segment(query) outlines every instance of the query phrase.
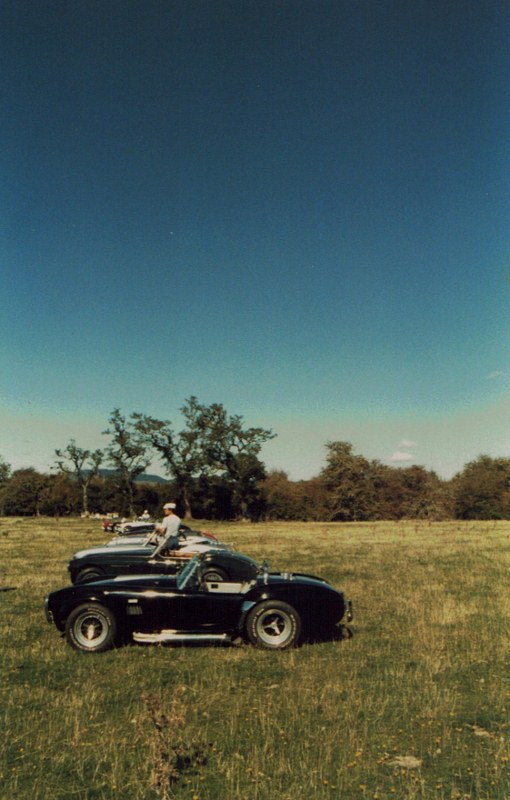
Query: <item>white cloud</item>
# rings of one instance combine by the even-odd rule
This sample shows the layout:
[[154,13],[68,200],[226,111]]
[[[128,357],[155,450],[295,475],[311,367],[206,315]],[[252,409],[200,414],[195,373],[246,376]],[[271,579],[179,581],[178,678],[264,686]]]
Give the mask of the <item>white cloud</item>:
[[407,440],[403,439],[398,446],[400,448],[410,449],[415,447],[417,443],[413,441]]
[[411,454],[406,452],[400,451],[395,451],[389,460],[395,463],[399,463],[412,461],[415,457]]
[[507,375],[506,374],[505,372],[500,370],[496,370],[488,374],[487,377],[488,380],[495,380],[503,378]]

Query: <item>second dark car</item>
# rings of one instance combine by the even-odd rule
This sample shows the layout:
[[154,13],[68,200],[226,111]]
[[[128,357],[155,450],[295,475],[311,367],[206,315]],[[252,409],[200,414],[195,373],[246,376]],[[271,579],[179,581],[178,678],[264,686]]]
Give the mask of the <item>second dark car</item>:
[[[193,540],[191,544],[187,544],[187,540],[179,540],[170,546],[164,541],[158,544],[147,539],[144,544],[94,547],[75,553],[68,565],[68,569],[72,583],[79,583],[85,580],[98,579],[118,575],[151,574],[160,574],[175,575],[195,554],[207,552],[218,553],[228,549],[226,546],[206,538],[201,541]],[[229,574],[212,559],[209,567],[211,577],[217,580],[229,580]]]

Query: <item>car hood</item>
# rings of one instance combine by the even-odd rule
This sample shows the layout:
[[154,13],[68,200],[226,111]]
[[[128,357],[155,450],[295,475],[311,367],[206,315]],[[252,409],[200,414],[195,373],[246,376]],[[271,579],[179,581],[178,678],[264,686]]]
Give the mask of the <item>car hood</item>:
[[82,584],[78,584],[78,588],[94,586],[104,591],[113,592],[122,590],[136,592],[149,590],[159,585],[159,581],[164,581],[164,585],[169,588],[177,586],[177,576],[169,576],[165,574],[153,574],[151,575],[121,575],[100,580],[88,581]]
[[128,547],[130,550],[131,548],[146,545],[148,536],[147,535],[131,536],[120,536],[111,540],[107,542],[104,546],[109,548],[114,547]]
[[[113,547],[118,548],[122,547],[131,549],[134,547],[143,546],[143,545],[147,546],[147,536],[142,536],[138,537],[120,537],[111,540],[103,546],[110,548]],[[196,544],[202,544],[207,545],[212,548],[218,548],[225,547],[225,545],[218,541],[212,540],[206,537],[199,535],[187,535],[185,539],[181,541],[181,546]]]
[[[297,583],[301,585],[316,586],[328,586],[332,588],[330,583],[324,579],[310,574],[289,572],[283,572],[279,573],[270,573],[267,577],[268,584],[272,585],[283,582],[288,583]],[[264,577],[263,576],[258,579],[264,583]]]
[[[157,555],[160,545],[139,546],[135,547],[132,545],[118,545],[114,547],[107,545],[102,546],[79,551],[73,555],[72,561],[86,559],[105,558],[109,561],[113,558],[120,558],[123,560],[130,557],[138,558],[144,556],[149,558],[153,555]],[[183,544],[176,550],[179,554],[186,555],[190,553],[207,552],[211,550],[218,551],[223,550],[228,548],[206,540],[199,542],[192,542],[188,544]]]
[[78,559],[87,558],[91,556],[99,556],[106,555],[111,557],[113,551],[117,554],[131,554],[136,556],[145,555],[149,555],[157,548],[153,545],[149,546],[143,546],[135,547],[131,544],[130,546],[119,545],[114,548],[108,546],[104,546],[87,549],[76,552],[73,556],[73,560]]

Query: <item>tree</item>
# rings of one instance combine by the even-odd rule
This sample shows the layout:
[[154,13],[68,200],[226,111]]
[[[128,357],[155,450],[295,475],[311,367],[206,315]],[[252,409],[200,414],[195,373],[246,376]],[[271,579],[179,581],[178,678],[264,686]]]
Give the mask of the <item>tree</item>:
[[135,489],[135,508],[136,514],[141,514],[147,509],[151,517],[155,517],[163,504],[168,498],[168,484],[156,483],[147,483],[137,482]]
[[242,416],[229,416],[221,404],[202,405],[195,396],[191,396],[180,409],[185,421],[185,426],[177,435],[173,430],[170,422],[137,413],[131,415],[139,432],[164,461],[167,472],[173,477],[185,510],[185,517],[192,518],[191,498],[198,479],[222,477],[229,485],[241,516],[246,514],[257,504],[256,487],[265,474],[263,465],[257,457],[263,442],[275,436],[271,431],[260,428],[243,429]]
[[53,475],[48,475],[46,483],[40,497],[40,512],[45,515],[52,515],[58,517],[71,514],[79,514],[83,501],[81,488],[76,481],[63,472]]
[[[220,474],[231,487],[234,503],[241,518],[259,516],[261,508],[261,494],[260,483],[266,476],[265,468],[258,455],[264,442],[277,436],[270,429],[256,428],[243,428],[243,417],[239,415],[229,416],[222,404],[213,404],[209,406],[198,406],[200,425],[203,432],[203,446],[209,474]],[[197,398],[190,398],[190,402]]]
[[64,474],[76,480],[82,491],[82,508],[84,515],[89,513],[88,491],[93,478],[97,475],[104,456],[100,449],[96,449],[95,451],[85,450],[77,446],[75,440],[71,439],[69,443],[64,450],[56,449],[55,453],[57,457],[56,464],[60,471]]
[[296,520],[301,519],[301,499],[299,496],[299,490],[295,482],[290,481],[286,472],[279,470],[273,470],[269,472],[262,485],[262,489],[265,497],[266,509],[266,518],[273,520]]
[[235,518],[236,514],[232,501],[232,493],[230,488],[221,477],[207,477],[205,475],[195,481],[192,499],[192,507],[195,515],[201,518],[210,519],[229,520]]
[[27,516],[39,515],[41,511],[41,504],[48,481],[48,477],[39,473],[33,468],[25,468],[14,471],[11,478],[1,489],[1,499],[2,513],[6,515]]
[[326,444],[328,450],[326,467],[320,472],[329,495],[328,510],[328,518],[332,521],[353,521],[369,519],[373,508],[373,485],[371,479],[371,472],[370,463],[362,456],[353,454],[353,446],[349,442],[331,441]]
[[401,509],[401,517],[417,519],[443,519],[449,516],[447,510],[447,501],[445,488],[436,473],[418,465],[414,465],[407,468],[400,470],[402,490],[403,495]]
[[329,519],[330,500],[329,493],[321,476],[317,476],[310,479],[298,481],[296,485],[297,491],[297,508],[300,513],[299,519],[310,521],[316,521]]
[[112,411],[109,420],[110,427],[102,433],[111,436],[112,440],[105,450],[109,462],[116,471],[119,484],[123,497],[123,513],[127,509],[129,515],[134,516],[134,483],[137,477],[143,473],[151,463],[151,458],[148,452],[147,442],[133,422],[126,419],[117,408]]
[[191,501],[195,479],[199,477],[205,473],[206,465],[205,456],[202,444],[203,432],[200,420],[199,404],[193,396],[181,409],[186,421],[186,427],[176,435],[169,420],[159,420],[151,416],[135,413],[132,416],[137,429],[144,441],[156,451],[164,463],[166,472],[173,477],[176,491],[184,506],[184,517],[190,519],[192,515]]
[[0,487],[6,483],[9,479],[11,475],[11,465],[5,462],[2,456],[0,456]]
[[231,489],[232,505],[241,519],[258,519],[262,516],[264,508],[264,498],[260,487],[266,476],[266,471],[264,465],[254,454],[240,452],[231,460],[229,469],[224,477]]
[[464,468],[452,481],[456,517],[462,519],[505,519],[510,518],[510,458],[492,458],[486,455],[481,455],[474,461],[467,464]]
[[282,471],[271,471],[262,485],[265,497],[265,519],[279,519],[313,521],[329,519],[331,511],[331,498],[324,481],[320,476],[294,482],[289,480],[287,474]]
[[431,520],[444,519],[452,516],[449,508],[447,487],[434,472],[416,464],[405,468],[386,466],[377,461],[372,461],[372,479],[375,491],[375,502],[373,519],[427,519]]

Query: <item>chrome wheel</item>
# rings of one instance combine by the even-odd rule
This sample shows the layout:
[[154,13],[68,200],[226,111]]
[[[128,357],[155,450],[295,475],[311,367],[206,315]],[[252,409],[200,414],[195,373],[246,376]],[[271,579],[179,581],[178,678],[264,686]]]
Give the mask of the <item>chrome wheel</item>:
[[285,612],[269,610],[258,619],[257,626],[257,634],[262,641],[272,646],[277,646],[287,641],[292,629],[292,622],[289,616]]
[[108,609],[99,605],[92,604],[79,607],[70,614],[66,626],[66,638],[74,649],[90,652],[101,652],[113,646],[116,630],[116,625],[114,616]]
[[279,601],[267,601],[252,609],[248,617],[247,626],[248,635],[253,644],[259,647],[267,649],[285,649],[294,646],[298,641],[301,627],[299,615],[290,605]]
[[207,582],[223,582],[227,580],[227,576],[225,572],[218,568],[213,567],[204,571],[203,580]]

